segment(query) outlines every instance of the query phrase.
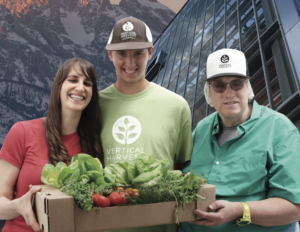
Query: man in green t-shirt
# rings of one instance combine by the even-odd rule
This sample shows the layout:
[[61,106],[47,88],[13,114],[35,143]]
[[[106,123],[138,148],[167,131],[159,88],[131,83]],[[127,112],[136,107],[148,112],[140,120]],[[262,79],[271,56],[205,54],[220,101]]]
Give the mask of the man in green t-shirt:
[[[148,60],[151,58],[153,50],[152,36],[149,28],[144,22],[132,17],[128,17],[118,21],[115,25],[113,29],[106,47],[110,59],[115,66],[117,79],[115,83],[104,90],[99,92],[99,100],[102,113],[102,123],[101,140],[103,148],[105,165],[133,160],[141,153],[145,153],[152,154],[157,160],[167,159],[174,169],[182,169],[185,163],[191,159],[192,145],[192,139],[190,115],[190,110],[186,101],[180,96],[153,83],[150,83],[145,77],[145,71]],[[150,227],[122,230],[123,231],[145,231],[160,232],[177,231],[177,226],[173,224],[171,225],[154,226]]]
[[300,146],[300,138],[298,130],[287,117],[264,106],[260,106],[253,100],[254,96],[247,71],[247,62],[244,54],[237,50],[223,49],[210,54],[207,61],[207,77],[204,91],[207,102],[217,111],[199,122],[193,133],[193,150],[191,162],[183,171],[188,173],[192,168],[195,174],[204,174],[208,183],[216,186],[216,200],[209,208],[215,212],[203,212],[195,209],[196,214],[205,219],[191,223],[182,223],[180,228],[187,232],[200,231],[204,232],[225,231],[235,232],[240,231],[252,231],[267,232],[272,231],[299,232],[298,222],[300,218],[300,158],[299,154]]

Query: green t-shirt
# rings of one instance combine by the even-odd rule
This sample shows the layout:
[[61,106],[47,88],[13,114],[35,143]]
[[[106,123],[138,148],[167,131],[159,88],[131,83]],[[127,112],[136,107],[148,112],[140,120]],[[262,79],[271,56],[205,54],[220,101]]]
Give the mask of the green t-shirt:
[[[180,96],[151,82],[147,89],[137,94],[129,95],[125,95],[119,92],[113,85],[99,92],[101,112],[102,114],[102,123],[101,140],[103,148],[105,165],[119,162],[123,162],[134,159],[141,153],[145,153],[152,154],[157,160],[168,159],[172,168],[173,162],[182,163],[191,160],[192,146],[192,139],[190,110],[186,101]],[[176,231],[176,225],[170,226],[157,226],[144,228],[130,229],[125,231]]]
[[[199,122],[193,133],[193,145],[194,145],[191,162],[183,171],[188,173],[192,167],[195,174],[204,174],[209,184],[216,185],[216,196],[217,200],[226,200],[234,202],[258,201],[273,197],[280,197],[296,204],[300,204],[300,173],[299,169],[300,159],[299,153],[300,147],[300,136],[297,128],[283,115],[258,104],[254,100],[252,113],[250,119],[238,126],[238,136],[226,142],[220,147],[218,146],[217,137],[219,130],[218,114],[216,112]],[[261,231],[265,232],[270,231],[282,231],[290,225],[267,227],[252,224],[242,227],[238,226],[234,220],[219,227],[207,227],[194,225],[187,223],[182,223],[181,226],[186,232],[195,231],[209,232],[216,231]]]

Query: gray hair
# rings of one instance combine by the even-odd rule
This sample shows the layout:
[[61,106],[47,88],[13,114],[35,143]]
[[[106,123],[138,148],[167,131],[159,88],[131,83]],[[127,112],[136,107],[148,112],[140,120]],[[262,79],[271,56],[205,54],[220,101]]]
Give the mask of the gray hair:
[[[206,82],[204,86],[204,93],[207,103],[212,107],[213,107],[212,103],[211,96],[209,88],[209,83],[210,85],[209,81],[206,81]],[[254,93],[250,83],[250,80],[248,79],[246,79],[246,82],[248,91],[248,95],[249,103],[252,103],[254,98]]]

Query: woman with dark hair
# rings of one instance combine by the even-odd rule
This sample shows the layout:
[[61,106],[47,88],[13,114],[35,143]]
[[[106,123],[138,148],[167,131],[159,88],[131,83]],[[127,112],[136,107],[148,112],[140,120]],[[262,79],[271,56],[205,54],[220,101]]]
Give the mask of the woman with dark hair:
[[42,170],[45,164],[50,163],[55,165],[59,162],[64,162],[68,164],[73,156],[79,153],[86,153],[98,159],[103,165],[103,160],[102,149],[100,141],[100,109],[98,101],[96,74],[95,70],[92,64],[85,60],[78,58],[73,58],[65,62],[59,69],[55,77],[52,87],[49,106],[49,111],[47,117],[16,123],[11,129],[7,136],[0,153],[0,219],[8,220],[2,232],[15,231],[21,232],[34,231],[41,231],[36,221],[32,208],[32,197],[36,192],[41,190],[41,188],[34,187],[29,190],[29,185],[38,185],[42,184],[41,179]]

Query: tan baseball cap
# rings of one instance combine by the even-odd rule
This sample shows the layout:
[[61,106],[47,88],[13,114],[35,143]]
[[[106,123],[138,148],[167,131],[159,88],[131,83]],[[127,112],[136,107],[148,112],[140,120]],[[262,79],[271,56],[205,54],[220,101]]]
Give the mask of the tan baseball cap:
[[230,49],[226,48],[228,49],[221,49],[214,52],[209,55],[207,60],[206,67],[207,67],[206,74],[206,81],[207,81],[214,78],[225,76],[234,76],[244,78],[250,78],[249,75],[247,61],[245,56],[244,53],[238,50]]
[[145,23],[138,19],[131,16],[129,16],[118,21],[115,25],[110,35],[106,48],[106,50],[112,51],[121,50],[127,50],[144,49],[149,48],[153,46],[152,36],[151,32],[149,28]]

